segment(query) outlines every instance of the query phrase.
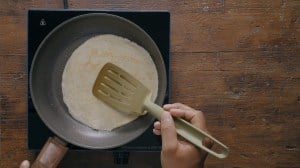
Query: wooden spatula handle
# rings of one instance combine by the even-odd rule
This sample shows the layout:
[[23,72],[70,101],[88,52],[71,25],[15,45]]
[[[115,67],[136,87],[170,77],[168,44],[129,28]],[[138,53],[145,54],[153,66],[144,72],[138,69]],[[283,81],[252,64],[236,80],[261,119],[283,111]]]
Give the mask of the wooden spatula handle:
[[[181,118],[174,117],[174,120],[177,134],[179,134],[180,135],[193,144],[198,147],[212,155],[218,158],[225,158],[227,157],[229,152],[229,148],[225,145],[204,131],[196,127],[185,120]],[[150,99],[146,99],[144,103],[144,105],[145,109],[153,115],[153,116],[159,120],[161,119],[161,116],[164,111],[161,107],[151,102]],[[214,144],[216,144],[222,147],[222,152],[218,153],[206,147],[203,143],[203,142],[205,138],[207,138],[214,142]]]

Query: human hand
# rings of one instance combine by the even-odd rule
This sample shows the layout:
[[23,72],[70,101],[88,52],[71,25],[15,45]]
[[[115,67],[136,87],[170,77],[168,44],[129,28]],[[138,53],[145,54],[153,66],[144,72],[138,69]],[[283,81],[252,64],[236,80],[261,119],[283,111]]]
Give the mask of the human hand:
[[[204,131],[208,132],[206,126],[204,115],[202,112],[180,103],[176,103],[172,104],[167,104],[163,106],[164,110],[167,111],[162,114],[161,118],[161,122],[158,121],[154,123],[153,133],[157,135],[162,135],[162,140],[161,163],[163,168],[197,168],[202,167],[206,157],[207,153],[197,148],[193,145],[185,140],[181,137],[177,136],[176,130],[172,116],[176,117],[180,117],[184,119]],[[204,140],[204,145],[208,147],[212,147],[212,143],[208,140]]]
[[30,168],[30,164],[28,160],[23,160],[25,161],[21,161],[23,162],[21,163],[19,168]]

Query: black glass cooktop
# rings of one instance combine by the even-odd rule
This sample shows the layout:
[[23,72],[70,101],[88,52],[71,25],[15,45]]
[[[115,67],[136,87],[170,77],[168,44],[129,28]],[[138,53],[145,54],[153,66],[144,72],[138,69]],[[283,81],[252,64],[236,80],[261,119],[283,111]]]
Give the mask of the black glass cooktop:
[[[169,92],[170,84],[169,80],[170,36],[170,16],[169,12],[163,11],[109,11],[87,10],[59,10],[37,9],[32,9],[28,11],[27,20],[27,28],[28,32],[27,37],[27,72],[30,72],[31,63],[36,50],[41,42],[50,31],[58,25],[68,19],[82,14],[93,13],[107,13],[117,15],[125,18],[135,23],[148,33],[156,43],[160,50],[166,65],[168,80],[167,78],[168,84],[165,101],[166,104],[169,99]],[[49,136],[53,136],[55,134],[50,130],[49,130],[39,117],[33,105],[30,95],[30,91],[28,86],[27,97],[28,135],[28,149],[41,149]],[[153,135],[151,126],[140,136],[136,139],[120,147],[108,150],[117,151],[159,151],[161,148],[161,142],[160,137]],[[70,144],[69,149],[83,149],[81,148]],[[26,83],[29,85],[29,82]]]

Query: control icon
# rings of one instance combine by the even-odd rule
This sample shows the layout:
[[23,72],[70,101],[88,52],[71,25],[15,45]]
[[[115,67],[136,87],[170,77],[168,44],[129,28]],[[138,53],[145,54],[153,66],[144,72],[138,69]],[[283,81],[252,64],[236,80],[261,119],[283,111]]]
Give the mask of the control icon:
[[45,19],[41,19],[40,24],[40,26],[46,26],[46,22]]

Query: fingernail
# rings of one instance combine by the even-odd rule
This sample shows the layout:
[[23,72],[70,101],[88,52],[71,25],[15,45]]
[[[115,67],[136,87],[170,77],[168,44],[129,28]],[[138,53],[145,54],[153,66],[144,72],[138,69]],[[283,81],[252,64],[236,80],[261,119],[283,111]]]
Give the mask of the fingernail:
[[163,105],[163,108],[165,108],[169,106],[171,104],[167,104]]
[[29,168],[30,166],[30,164],[28,160],[25,160],[21,163],[20,168]]
[[168,112],[164,112],[161,117],[161,121],[164,122],[170,122],[171,120],[171,116]]

